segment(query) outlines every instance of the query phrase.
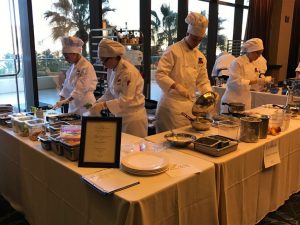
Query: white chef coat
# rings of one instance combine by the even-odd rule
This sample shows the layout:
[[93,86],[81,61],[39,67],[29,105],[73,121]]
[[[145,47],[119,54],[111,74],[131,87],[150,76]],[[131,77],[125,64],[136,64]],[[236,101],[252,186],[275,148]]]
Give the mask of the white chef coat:
[[204,55],[199,51],[197,47],[191,50],[183,39],[182,40],[169,47],[165,52],[159,61],[157,70],[155,76],[157,82],[163,92],[157,108],[156,116],[157,132],[161,132],[190,124],[190,121],[180,114],[184,112],[189,115],[192,115],[192,107],[194,102],[182,96],[174,89],[170,89],[170,88],[174,82],[180,84],[194,94],[197,89],[202,94],[212,90],[208,77],[206,65],[207,61]]
[[[264,76],[267,70],[267,60],[261,55],[257,60],[253,61],[254,67],[255,65],[255,70],[257,74],[258,77],[264,78]],[[264,85],[258,84],[254,84],[252,85],[251,86],[251,90],[260,91],[264,88]]]
[[94,68],[90,62],[85,58],[82,55],[80,59],[76,64],[72,64],[66,73],[66,78],[64,82],[63,87],[59,95],[65,98],[73,97],[73,99],[69,104],[69,108],[68,113],[75,113],[81,115],[88,110],[83,106],[88,103],[93,104],[96,100],[93,92],[96,88],[97,83],[97,79],[96,74]]
[[[246,55],[242,55],[235,59],[230,65],[229,69],[230,75],[228,81],[227,79],[227,84],[225,92],[221,99],[221,102],[230,103],[237,102],[245,104],[245,108],[246,110],[251,108],[251,101],[250,84],[249,86],[250,80],[258,79],[258,74],[256,73],[255,66],[249,59]],[[228,113],[228,107],[221,104],[221,113]]]
[[234,56],[226,52],[224,52],[216,59],[212,72],[212,77],[225,76],[229,76],[229,69],[228,69],[230,64],[235,58]]
[[104,95],[97,101],[106,101],[106,104],[111,113],[118,117],[122,117],[122,131],[126,133],[141,137],[146,137],[148,128],[147,114],[145,108],[145,98],[143,94],[144,81],[140,73],[136,68],[136,67],[124,59],[121,59],[115,69],[108,69],[107,80],[108,84],[108,88]]

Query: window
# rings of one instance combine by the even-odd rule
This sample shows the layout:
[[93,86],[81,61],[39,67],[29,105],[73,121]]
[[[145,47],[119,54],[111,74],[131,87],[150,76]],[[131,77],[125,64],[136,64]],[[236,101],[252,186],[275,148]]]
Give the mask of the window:
[[217,44],[216,55],[217,55],[226,50],[227,40],[232,40],[233,38],[234,15],[234,7],[230,6],[223,5],[219,5],[218,16],[218,29]]
[[23,111],[25,107],[24,86],[22,62],[22,53],[21,44],[19,40],[20,34],[19,12],[18,7],[18,1],[2,0],[0,2],[1,14],[0,12],[1,27],[1,31],[6,35],[2,35],[0,45],[0,104],[12,104],[15,110],[17,109]]
[[139,30],[140,28],[139,17],[139,0],[128,0],[124,1],[116,0],[110,0],[106,2],[108,3],[103,2],[102,8],[104,9],[108,9],[108,11],[107,12],[103,14],[103,20],[105,20],[107,24],[106,23],[107,28],[109,26],[116,27],[119,31],[119,29],[123,29],[124,30],[126,28],[132,30]]
[[[88,0],[68,1],[71,4],[62,6],[54,3],[59,2],[56,0],[45,0],[41,5],[39,0],[32,0],[34,29],[35,33],[35,44],[36,52],[37,74],[38,90],[39,100],[39,105],[42,106],[54,104],[59,98],[58,95],[61,89],[65,77],[65,73],[69,66],[62,55],[61,51],[62,47],[60,40],[60,36],[71,35],[75,35],[81,38],[84,42],[88,42],[89,20],[89,7]],[[88,57],[88,45],[84,45],[82,54],[86,57]],[[66,19],[64,23],[60,23],[62,18]],[[57,17],[57,12],[60,17]],[[68,23],[69,20],[73,23]],[[54,28],[59,27],[60,29]]]
[[150,98],[154,100],[159,100],[161,94],[161,90],[158,86],[155,80],[155,74],[157,65],[160,57],[169,45],[171,45],[175,43],[177,39],[177,20],[178,16],[177,11],[177,1],[171,0],[170,1],[152,0],[151,3],[151,25],[152,23],[151,30],[151,94]]

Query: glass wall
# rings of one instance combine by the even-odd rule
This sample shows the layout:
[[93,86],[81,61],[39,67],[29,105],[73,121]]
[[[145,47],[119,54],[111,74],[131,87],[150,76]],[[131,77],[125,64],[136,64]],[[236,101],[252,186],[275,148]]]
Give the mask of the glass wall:
[[18,1],[4,0],[0,0],[0,20],[1,22],[0,27],[3,34],[1,38],[0,47],[0,104],[11,104],[14,106],[15,110],[19,110],[23,111],[25,109],[24,84],[23,80],[22,57],[22,52],[20,38],[20,27],[19,18]]
[[[69,66],[62,55],[61,50],[62,46],[61,45],[60,37],[67,35],[75,35],[81,38],[86,43],[88,42],[89,20],[89,7],[88,0],[68,1],[68,4],[60,4],[62,1],[54,0],[44,0],[42,5],[39,0],[32,0],[33,21],[35,34],[35,40],[37,71],[38,92],[39,98],[39,105],[41,106],[54,104],[59,99],[58,94],[62,87],[65,76],[65,72]],[[85,43],[82,54],[88,58],[88,44]]]
[[177,20],[178,16],[177,11],[178,5],[176,0],[163,1],[161,0],[152,0],[151,3],[151,94],[150,98],[158,101],[161,95],[161,90],[156,83],[154,75],[155,75],[157,65],[160,57],[169,45],[171,45],[176,42],[177,38]]
[[219,5],[218,16],[218,31],[217,44],[216,55],[219,55],[221,52],[226,51],[227,45],[227,40],[232,40],[233,38],[234,17],[234,7],[225,5]]
[[139,11],[140,9],[139,0],[128,0],[124,1],[116,0],[110,0],[108,1],[104,1],[102,5],[103,12],[102,19],[106,21],[107,25],[107,26],[111,26],[116,28],[118,30],[122,29],[123,30],[127,29],[132,30],[139,30],[140,28],[139,15],[140,15]]

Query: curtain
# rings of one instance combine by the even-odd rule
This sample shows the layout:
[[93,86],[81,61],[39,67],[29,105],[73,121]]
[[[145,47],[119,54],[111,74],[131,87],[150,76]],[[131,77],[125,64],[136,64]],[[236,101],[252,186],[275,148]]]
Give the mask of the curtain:
[[258,38],[262,39],[265,48],[263,53],[264,57],[268,60],[268,54],[269,34],[271,21],[272,1],[273,0],[250,0],[249,5],[248,17],[244,40],[247,40],[251,38]]
[[299,29],[300,19],[300,0],[295,0],[294,10],[293,17],[292,31],[291,36],[289,53],[288,68],[287,70],[288,78],[296,76],[295,75],[295,70],[300,60],[300,33]]

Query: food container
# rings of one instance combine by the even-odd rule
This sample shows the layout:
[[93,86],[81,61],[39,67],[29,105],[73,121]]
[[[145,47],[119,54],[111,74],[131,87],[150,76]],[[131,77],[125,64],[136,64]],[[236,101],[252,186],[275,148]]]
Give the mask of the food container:
[[286,112],[284,112],[283,118],[283,122],[281,128],[282,131],[285,131],[289,128],[290,120],[292,117],[292,113]]
[[72,161],[77,161],[79,157],[80,143],[79,141],[65,141],[61,140],[61,149],[62,147],[64,157]]
[[222,121],[218,122],[218,135],[226,137],[237,140],[238,139],[240,124],[239,122],[229,121],[230,120],[226,121]]
[[11,125],[14,132],[16,133],[20,132],[18,131],[17,122],[15,120],[20,117],[22,117],[27,116],[23,113],[14,113],[10,115],[9,116],[11,120]]
[[68,122],[60,121],[59,122],[55,122],[55,123],[49,125],[49,131],[51,135],[55,134],[59,134],[60,133],[60,129],[62,125],[69,125],[69,124]]
[[51,147],[52,151],[53,151],[58,155],[63,155],[63,150],[61,144],[61,138],[59,134],[55,134],[50,136],[51,143]]
[[222,156],[236,150],[238,145],[238,141],[233,139],[218,135],[213,135],[206,137],[202,137],[198,139],[194,142],[194,148],[195,150],[203,153],[206,154],[214,156]]
[[25,116],[23,117],[18,117],[13,121],[17,124],[15,124],[17,129],[17,132],[20,136],[25,137],[29,136],[29,131],[28,127],[25,122],[25,121],[32,120],[36,117],[32,116]]
[[12,114],[13,113],[1,113],[0,116],[0,125],[7,126],[7,125],[6,121],[10,121],[12,119],[8,116]]
[[237,112],[241,112],[245,110],[245,104],[243,103],[236,102],[228,103],[222,102],[222,105],[227,105],[228,107],[228,112],[230,113]]
[[44,135],[46,134],[46,130],[45,123],[43,119],[36,119],[32,120],[26,121],[25,122],[28,128],[29,132],[29,139],[33,141],[37,141],[39,135]]
[[172,146],[181,148],[186,147],[194,141],[196,140],[196,136],[186,133],[168,133],[170,134],[166,134],[164,137]]
[[60,129],[60,134],[61,138],[65,141],[80,141],[81,133],[81,125],[62,125]]
[[0,104],[0,113],[14,112],[13,111],[13,106],[10,104]]
[[261,119],[260,127],[259,132],[259,137],[260,139],[264,139],[267,138],[269,123],[270,116],[266,115],[262,115],[258,114],[257,115],[253,115],[253,117],[255,117]]
[[51,140],[49,136],[47,135],[40,135],[39,134],[38,139],[41,143],[41,145],[43,149],[48,151],[51,150]]
[[244,117],[242,118],[241,119],[241,123],[240,136],[240,140],[244,142],[252,143],[257,142],[259,138],[259,134],[261,119],[256,118],[252,117]]
[[68,121],[80,120],[81,118],[81,116],[73,113],[63,113],[65,114],[61,114],[52,116],[53,115],[49,116],[46,116],[46,120],[51,124],[61,121],[70,122]]

